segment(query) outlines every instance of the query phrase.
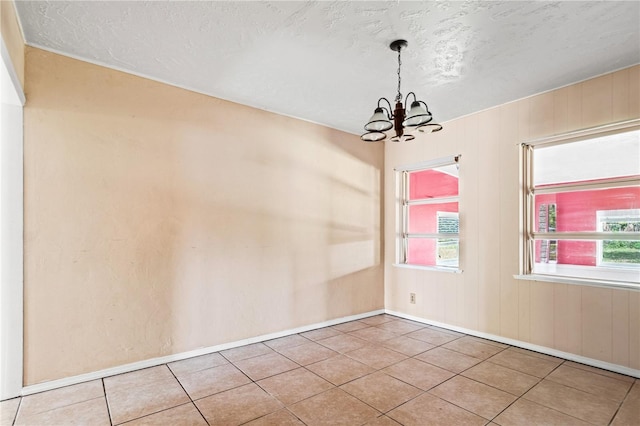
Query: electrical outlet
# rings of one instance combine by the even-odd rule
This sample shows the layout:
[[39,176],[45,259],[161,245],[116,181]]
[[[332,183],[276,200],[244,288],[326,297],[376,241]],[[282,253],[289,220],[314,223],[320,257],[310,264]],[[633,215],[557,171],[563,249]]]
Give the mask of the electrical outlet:
[[416,297],[415,293],[410,293],[410,302],[411,304],[415,304],[416,302]]

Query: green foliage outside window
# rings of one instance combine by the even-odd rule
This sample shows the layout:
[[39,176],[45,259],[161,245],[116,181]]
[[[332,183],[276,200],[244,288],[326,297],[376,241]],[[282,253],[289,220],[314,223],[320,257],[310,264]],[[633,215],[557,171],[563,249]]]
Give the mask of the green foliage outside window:
[[[640,264],[640,241],[605,240],[603,243],[603,255],[602,260],[607,263]],[[640,221],[611,221],[603,223],[603,231],[610,232],[640,232]]]
[[606,240],[603,243],[603,261],[613,263],[638,264],[640,265],[640,241],[630,241]]

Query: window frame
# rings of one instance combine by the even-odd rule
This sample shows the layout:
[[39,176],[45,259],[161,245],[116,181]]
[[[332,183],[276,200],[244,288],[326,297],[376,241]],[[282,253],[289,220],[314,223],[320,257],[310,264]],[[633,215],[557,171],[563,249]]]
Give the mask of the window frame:
[[[408,249],[409,239],[416,238],[423,238],[436,239],[436,246],[438,239],[458,239],[458,253],[460,253],[460,227],[457,233],[408,233],[409,219],[409,209],[410,205],[437,204],[455,202],[459,205],[460,195],[425,199],[409,200],[409,173],[434,169],[445,166],[460,164],[461,155],[458,154],[420,163],[397,167],[394,169],[396,180],[396,248],[395,252],[396,256],[394,266],[406,268],[458,273],[462,273],[460,262],[460,255],[458,255],[458,266],[434,265],[424,265],[408,263]],[[459,210],[457,214],[459,219]]]
[[[536,190],[534,186],[533,165],[533,152],[535,148],[547,147],[623,133],[640,130],[640,119],[635,119],[524,142],[520,144],[521,176],[520,204],[521,208],[520,259],[520,274],[513,276],[518,279],[555,282],[613,288],[622,288],[640,291],[640,281],[630,281],[629,277],[635,278],[635,268],[611,267],[607,265],[591,267],[576,265],[549,265],[547,270],[534,271],[535,261],[535,241],[596,240],[601,248],[601,241],[609,239],[636,240],[630,236],[626,236],[619,233],[593,232],[535,232],[535,222],[537,213],[535,209],[535,194],[566,192],[581,190],[612,188],[640,184],[640,177],[623,177],[597,180],[592,182],[574,182],[546,185]],[[583,276],[572,276],[568,274],[572,271],[580,271]],[[594,270],[588,273],[587,268]]]

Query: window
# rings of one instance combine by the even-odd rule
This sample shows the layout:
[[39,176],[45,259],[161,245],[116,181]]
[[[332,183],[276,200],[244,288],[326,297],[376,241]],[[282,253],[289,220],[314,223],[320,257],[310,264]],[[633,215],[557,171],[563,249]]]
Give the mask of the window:
[[398,212],[399,219],[397,264],[417,266],[438,269],[457,271],[459,266],[459,228],[458,205],[459,197],[458,186],[459,156],[455,156],[397,169],[399,201]]
[[523,145],[525,191],[524,204],[525,231],[523,235],[523,273],[538,279],[584,282],[605,285],[640,288],[640,119],[531,142]]

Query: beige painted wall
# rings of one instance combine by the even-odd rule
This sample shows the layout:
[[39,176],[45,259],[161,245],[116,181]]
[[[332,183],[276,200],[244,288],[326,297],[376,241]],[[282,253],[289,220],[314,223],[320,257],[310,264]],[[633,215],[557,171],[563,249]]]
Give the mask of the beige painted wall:
[[217,99],[28,47],[26,57],[25,159],[25,385],[29,385],[156,357],[233,341],[383,308],[383,274],[381,237],[383,146],[362,144],[356,136]]
[[24,88],[24,42],[18,22],[13,0],[0,0],[0,21],[1,33],[14,68],[22,87]]
[[[424,136],[409,144],[385,144],[385,303],[387,309],[427,319],[535,344],[640,370],[640,292],[541,282],[519,281],[512,277],[519,272],[519,156],[518,143],[530,139],[640,117],[640,65],[577,84],[470,115],[447,123],[443,132]],[[460,184],[461,274],[397,268],[392,265],[395,258],[395,233],[394,167],[433,159],[461,153]],[[417,293],[417,304],[409,304],[409,292]]]

